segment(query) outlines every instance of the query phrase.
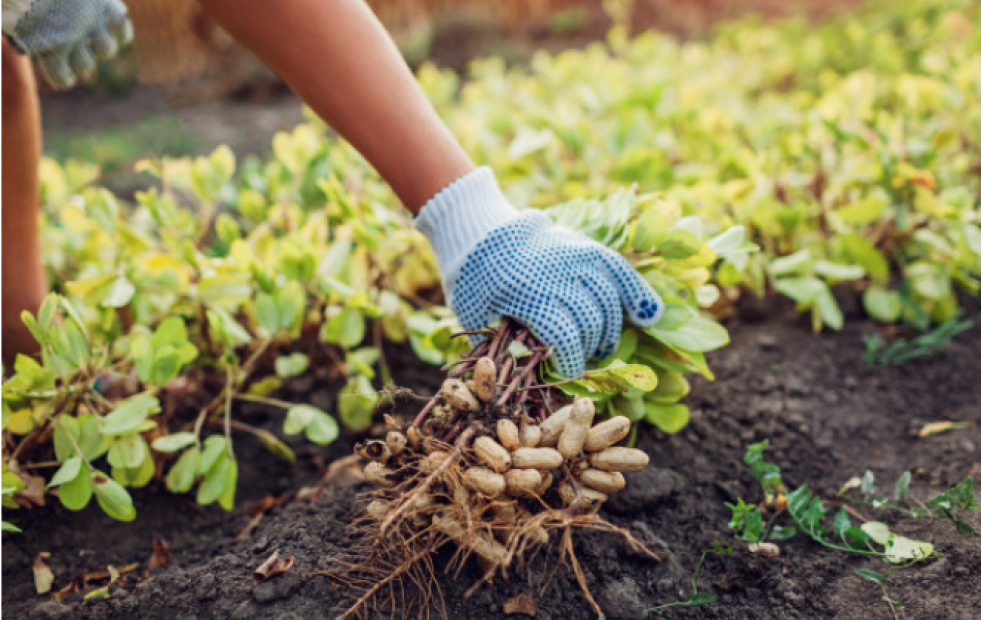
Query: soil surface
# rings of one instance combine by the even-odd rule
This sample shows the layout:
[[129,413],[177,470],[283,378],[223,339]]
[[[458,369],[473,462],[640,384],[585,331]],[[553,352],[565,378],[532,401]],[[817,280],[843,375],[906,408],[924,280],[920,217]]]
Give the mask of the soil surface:
[[[659,564],[632,553],[612,535],[579,534],[575,548],[592,592],[609,618],[643,618],[654,605],[687,600],[698,559],[713,541],[733,545],[725,502],[760,502],[760,491],[741,459],[748,444],[769,438],[768,461],[780,465],[790,488],[805,483],[825,497],[832,497],[845,481],[870,469],[882,489],[889,489],[904,471],[912,472],[911,496],[924,501],[968,476],[981,476],[981,430],[976,426],[925,438],[916,435],[925,423],[946,420],[977,422],[981,416],[981,327],[964,333],[934,356],[885,370],[862,363],[863,335],[881,328],[853,316],[841,333],[814,336],[786,304],[770,304],[729,325],[733,344],[710,357],[716,381],[695,381],[688,401],[694,412],[691,426],[670,438],[645,426],[638,443],[653,459],[648,470],[628,475],[628,487],[605,504],[602,516],[628,530],[664,558]],[[241,465],[238,510],[227,514],[153,487],[135,494],[139,513],[136,523],[116,524],[94,507],[75,515],[53,507],[4,514],[25,530],[21,535],[3,534],[3,610],[9,618],[168,618],[310,619],[335,617],[350,605],[351,587],[315,571],[327,570],[352,544],[346,527],[356,515],[355,500],[369,485],[342,474],[322,475],[323,464],[348,454],[354,438],[347,436],[329,449],[294,443],[301,461],[292,469],[245,440],[236,443]],[[885,570],[881,560],[832,551],[800,536],[781,544],[780,557],[769,560],[738,547],[734,556],[708,556],[698,580],[699,589],[718,598],[714,604],[663,610],[668,618],[893,618],[878,586],[855,575],[855,569]],[[861,506],[856,509],[863,517],[886,521],[896,532],[935,544],[941,558],[891,573],[885,583],[889,596],[903,605],[896,613],[901,618],[981,618],[981,539],[959,535],[949,521],[917,519]],[[544,552],[507,580],[499,578],[467,599],[462,595],[482,573],[469,563],[460,575],[438,575],[450,618],[503,618],[503,602],[523,592],[537,601],[539,620],[595,618],[569,569]],[[140,562],[138,569],[110,587],[110,598],[85,600],[80,592],[56,602],[34,593],[32,559],[46,550],[58,590],[83,571]],[[439,371],[393,357],[397,381],[423,392],[439,383]],[[296,561],[289,571],[259,584],[251,573],[275,551]],[[271,409],[249,405],[236,414],[247,423],[274,428],[281,421]],[[154,539],[165,540],[173,558],[169,567],[146,575]],[[321,406],[331,406],[333,386],[310,381],[295,388]],[[287,497],[284,504],[253,518],[249,505],[268,496]],[[369,618],[401,617],[402,607],[374,609]],[[981,526],[976,510],[968,518]]]

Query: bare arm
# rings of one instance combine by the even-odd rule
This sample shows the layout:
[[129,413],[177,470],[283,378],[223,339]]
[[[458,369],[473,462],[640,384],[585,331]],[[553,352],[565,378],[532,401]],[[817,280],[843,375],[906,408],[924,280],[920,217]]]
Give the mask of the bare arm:
[[475,168],[472,162],[436,114],[388,34],[362,0],[200,0],[207,13],[271,67],[323,120],[354,146],[380,173],[411,212],[416,213],[438,191]]

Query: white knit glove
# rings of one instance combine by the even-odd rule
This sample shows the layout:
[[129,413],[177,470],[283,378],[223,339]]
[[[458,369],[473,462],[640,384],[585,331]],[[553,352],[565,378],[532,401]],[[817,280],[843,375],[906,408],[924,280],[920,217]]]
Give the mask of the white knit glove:
[[119,49],[129,44],[133,37],[133,29],[126,6],[118,0],[2,0],[2,31],[19,51],[37,59],[48,82],[56,89],[66,89],[75,84],[77,78],[91,74],[96,69],[96,60],[108,60],[115,56]]
[[586,360],[609,355],[616,350],[621,335],[624,307],[631,321],[645,327],[658,321],[664,306],[659,296],[618,253],[571,229],[555,225],[546,214],[534,211],[518,212],[503,195],[491,170],[485,166],[468,174],[449,185],[429,201],[419,213],[415,226],[427,237],[434,250],[441,271],[444,290],[464,329],[478,330],[506,315],[529,327],[538,339],[551,348],[557,372],[567,378],[582,375]]

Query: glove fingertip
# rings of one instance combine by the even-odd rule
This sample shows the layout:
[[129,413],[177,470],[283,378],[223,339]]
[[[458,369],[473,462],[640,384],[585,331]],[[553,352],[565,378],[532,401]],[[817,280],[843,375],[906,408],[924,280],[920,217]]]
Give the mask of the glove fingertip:
[[660,297],[653,289],[649,289],[646,294],[636,299],[632,300],[628,307],[628,313],[632,321],[636,324],[642,327],[648,327],[658,322],[663,314],[664,310],[664,304]]

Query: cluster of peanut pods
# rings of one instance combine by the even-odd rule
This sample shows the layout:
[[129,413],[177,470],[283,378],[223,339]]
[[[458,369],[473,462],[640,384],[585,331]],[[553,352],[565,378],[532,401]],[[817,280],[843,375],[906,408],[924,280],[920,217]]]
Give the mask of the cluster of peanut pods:
[[[584,510],[597,510],[610,494],[625,488],[624,472],[638,471],[648,464],[649,458],[643,451],[614,445],[630,433],[630,420],[620,415],[594,424],[595,408],[592,400],[581,397],[539,422],[516,408],[493,406],[497,393],[497,372],[492,360],[486,357],[477,360],[471,382],[447,378],[439,393],[446,406],[439,417],[471,420],[478,429],[460,462],[463,485],[472,492],[493,500],[507,498],[544,498],[554,488],[548,499],[566,506],[578,500]],[[432,474],[449,457],[452,446],[439,440],[433,425],[398,427],[389,419],[392,428],[384,440],[374,440],[356,446],[356,452],[369,461],[364,470],[366,480],[383,487],[393,487],[415,473]]]

